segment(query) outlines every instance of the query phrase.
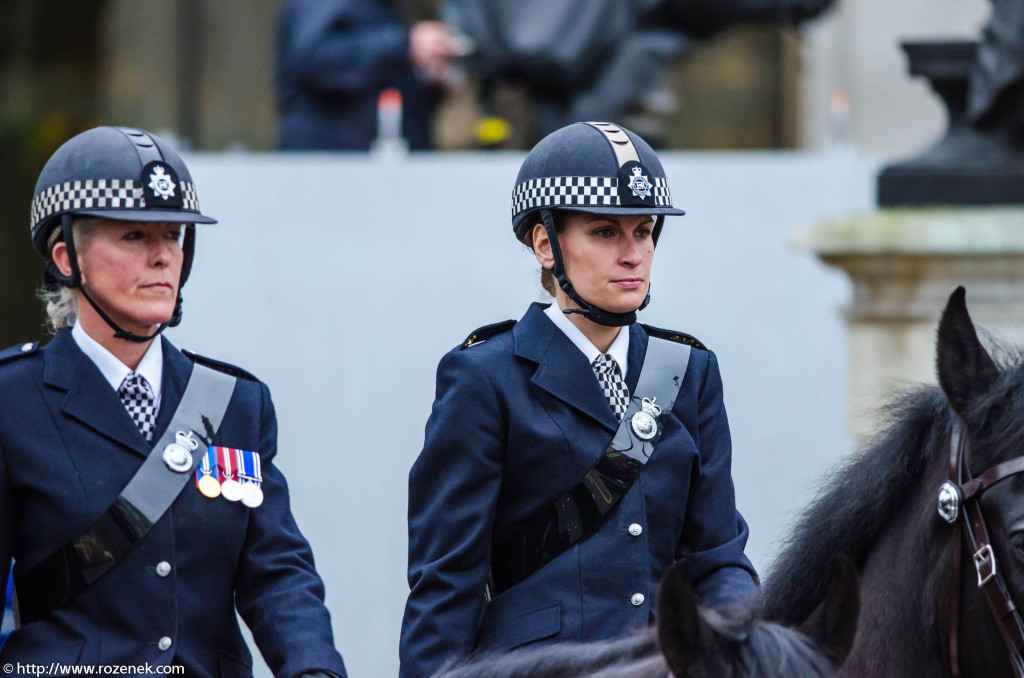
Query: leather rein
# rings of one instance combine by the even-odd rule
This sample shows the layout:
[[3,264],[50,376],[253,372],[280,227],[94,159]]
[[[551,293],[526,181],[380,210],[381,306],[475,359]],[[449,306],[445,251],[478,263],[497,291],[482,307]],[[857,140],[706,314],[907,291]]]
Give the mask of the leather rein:
[[951,677],[960,678],[959,651],[959,616],[961,549],[964,543],[970,549],[977,574],[978,586],[984,594],[997,626],[1009,651],[1009,659],[1017,678],[1024,678],[1024,622],[1012,599],[1002,574],[997,567],[996,558],[981,509],[980,500],[983,492],[1005,478],[1024,472],[1024,454],[990,468],[975,478],[971,477],[967,459],[969,447],[962,423],[957,418],[953,425],[950,453],[949,480],[943,483],[938,494],[938,513],[945,521],[955,526],[958,521],[962,528],[963,540],[954,534],[952,548],[952,563],[947,600],[947,610],[950,623],[949,646]]

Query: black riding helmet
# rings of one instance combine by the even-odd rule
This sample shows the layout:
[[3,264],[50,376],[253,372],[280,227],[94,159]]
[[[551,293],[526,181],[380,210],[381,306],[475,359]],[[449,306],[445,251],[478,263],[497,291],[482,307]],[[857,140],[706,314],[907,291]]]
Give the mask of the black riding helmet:
[[[168,327],[177,325],[181,319],[181,290],[188,278],[194,255],[194,223],[217,223],[200,212],[194,183],[184,162],[175,150],[163,139],[142,130],[123,127],[98,127],[79,134],[62,145],[48,160],[38,179],[32,204],[31,231],[33,246],[46,262],[45,284],[51,288],[63,287],[80,288],[88,302],[115,332],[115,337],[137,342],[147,342]],[[186,225],[183,247],[184,256],[174,314],[150,337],[141,337],[118,327],[81,286],[81,276],[71,234],[73,216],[97,217],[124,221],[181,223]],[[62,238],[67,245],[72,271],[67,277],[58,270],[52,259],[52,245]]]
[[[624,326],[636,321],[636,311],[615,314],[588,303],[578,295],[565,273],[552,214],[553,209],[612,215],[652,215],[657,217],[652,237],[656,245],[666,215],[684,215],[685,211],[673,207],[665,173],[660,161],[651,147],[636,134],[612,123],[589,122],[573,124],[551,133],[533,148],[522,164],[513,193],[512,219],[515,236],[527,246],[538,215],[551,241],[554,258],[553,274],[561,288],[581,308],[564,311],[580,313],[596,323],[608,326]],[[649,304],[649,289],[647,296],[637,311]]]

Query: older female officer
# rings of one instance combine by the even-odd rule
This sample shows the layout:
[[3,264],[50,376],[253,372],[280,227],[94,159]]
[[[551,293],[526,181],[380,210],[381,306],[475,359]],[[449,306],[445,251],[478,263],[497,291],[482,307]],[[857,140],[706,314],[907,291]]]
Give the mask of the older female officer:
[[402,631],[401,675],[428,676],[446,663],[482,649],[509,649],[533,643],[611,638],[647,625],[653,617],[657,581],[677,558],[689,559],[691,580],[706,604],[756,596],[756,574],[743,552],[748,529],[735,507],[731,468],[731,444],[716,356],[691,336],[637,324],[635,312],[648,304],[652,259],[664,216],[684,214],[672,207],[664,171],[654,151],[638,135],[609,123],[578,123],[554,132],[536,145],[522,165],[513,194],[513,224],[516,237],[533,249],[555,305],[532,305],[523,318],[481,328],[439,362],[435,403],[426,427],[424,448],[411,470],[409,497],[409,594]]
[[285,480],[275,466],[277,422],[267,386],[242,370],[176,349],[159,333],[181,320],[181,291],[193,262],[194,223],[214,223],[199,211],[195,188],[184,162],[164,140],[137,129],[103,127],[73,137],[52,156],[41,173],[32,207],[32,241],[45,260],[49,319],[58,333],[44,348],[30,342],[0,354],[0,563],[14,562],[16,607],[20,625],[3,646],[0,661],[17,667],[32,664],[61,675],[78,666],[181,666],[185,676],[251,676],[251,658],[236,620],[236,607],[276,676],[345,675],[344,663],[335,649],[321,580],[314,569],[311,551],[291,515]]

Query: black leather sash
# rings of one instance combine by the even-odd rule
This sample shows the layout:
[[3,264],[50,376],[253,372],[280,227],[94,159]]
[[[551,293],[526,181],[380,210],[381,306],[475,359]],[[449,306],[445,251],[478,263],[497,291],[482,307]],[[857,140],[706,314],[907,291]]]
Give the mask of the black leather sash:
[[[168,427],[138,470],[112,505],[80,536],[62,547],[25,572],[19,573],[15,567],[16,613],[19,626],[42,618],[78,595],[121,562],[167,510],[188,482],[220,425],[234,389],[237,378],[195,363],[186,389]],[[177,442],[177,435],[189,433],[202,444],[192,455],[192,462],[186,470],[174,471],[164,462],[163,453],[168,446]]]
[[526,518],[514,524],[493,543],[488,595],[492,596],[510,588],[577,543],[598,531],[630,488],[652,455],[662,433],[662,424],[656,413],[671,411],[684,378],[690,355],[690,346],[650,336],[638,385],[613,439],[600,459],[574,487]]

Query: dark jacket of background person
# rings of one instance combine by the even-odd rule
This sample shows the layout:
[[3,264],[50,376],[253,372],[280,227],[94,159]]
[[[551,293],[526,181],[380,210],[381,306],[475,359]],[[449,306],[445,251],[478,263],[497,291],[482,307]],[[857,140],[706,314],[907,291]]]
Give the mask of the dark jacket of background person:
[[[191,480],[164,515],[118,565],[65,605],[12,633],[0,652],[0,663],[79,665],[167,665],[174,658],[190,677],[211,678],[252,675],[252,660],[236,619],[236,606],[275,676],[287,677],[322,668],[344,677],[345,668],[333,644],[323,585],[314,568],[311,550],[290,514],[286,481],[274,463],[277,452],[277,423],[269,391],[264,383],[240,377],[213,444],[259,452],[262,460],[264,503],[256,508],[202,495]],[[29,568],[84,532],[115,500],[151,450],[117,394],[65,328],[44,348],[16,357],[7,354],[0,368],[0,551],[0,564],[16,560],[15,570]],[[157,441],[171,422],[194,364],[164,338],[162,396],[154,437]],[[159,648],[159,639],[170,638],[170,647]]]
[[524,85],[528,90],[535,134],[538,138],[573,122],[585,120],[621,120],[642,110],[645,98],[656,89],[669,63],[690,51],[696,42],[734,25],[749,23],[797,23],[815,17],[835,0],[587,0],[446,0],[443,10],[446,21],[473,40],[476,49],[466,63],[491,87],[504,83]]
[[653,9],[661,5],[660,0],[515,0],[448,0],[443,8],[446,21],[471,38],[476,48],[468,63],[487,83],[521,83],[528,87],[535,132],[538,137],[580,120],[619,120],[656,85],[666,64],[684,50],[688,41],[680,32],[643,22]]
[[409,60],[409,32],[401,19],[398,5],[391,0],[286,0],[279,18],[277,45],[277,90],[279,110],[278,147],[284,150],[368,150],[377,133],[377,100],[382,89],[397,88],[403,96],[403,133],[412,149],[430,148],[432,118],[438,95],[427,83],[419,79]]
[[[619,425],[584,353],[534,304],[513,328],[476,345],[447,353],[438,366],[436,399],[426,427],[424,448],[410,472],[409,515],[409,595],[401,634],[401,678],[429,676],[447,662],[481,650],[505,650],[529,644],[614,638],[649,625],[656,606],[656,587],[664,571],[681,556],[689,560],[691,580],[705,605],[757,596],[753,567],[743,552],[749,530],[736,508],[731,472],[731,444],[719,368],[713,352],[694,348],[673,410],[662,414],[664,433],[649,463],[597,533],[577,544],[486,604],[484,599],[493,537],[577,483],[602,455]],[[622,330],[629,332],[627,384],[634,393],[649,340],[646,331],[637,323]]]

